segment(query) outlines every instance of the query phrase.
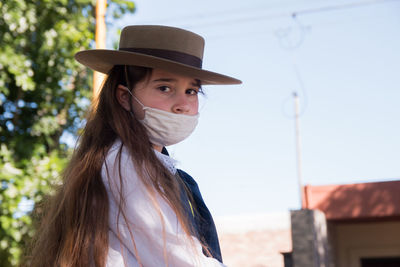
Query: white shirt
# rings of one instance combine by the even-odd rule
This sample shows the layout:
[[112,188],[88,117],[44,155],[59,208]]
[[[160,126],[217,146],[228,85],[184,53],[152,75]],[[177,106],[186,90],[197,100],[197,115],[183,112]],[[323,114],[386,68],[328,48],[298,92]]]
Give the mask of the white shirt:
[[[195,236],[192,243],[183,230],[173,210],[159,195],[153,200],[138,176],[132,161],[131,156],[125,146],[121,153],[121,164],[119,168],[118,161],[118,151],[122,142],[118,141],[110,148],[102,167],[102,177],[110,200],[109,221],[109,249],[106,267],[133,266],[140,266],[137,259],[138,255],[142,265],[146,267],[174,266],[178,267],[189,266],[216,266],[220,267],[224,265],[215,259],[204,255],[199,241]],[[176,172],[174,159],[155,151],[156,155],[172,174]],[[125,200],[125,217],[118,210],[121,194]],[[157,201],[160,211],[152,202]],[[119,169],[121,171],[122,187],[120,182]],[[137,256],[134,248],[136,244]],[[166,252],[167,264],[164,254]]]

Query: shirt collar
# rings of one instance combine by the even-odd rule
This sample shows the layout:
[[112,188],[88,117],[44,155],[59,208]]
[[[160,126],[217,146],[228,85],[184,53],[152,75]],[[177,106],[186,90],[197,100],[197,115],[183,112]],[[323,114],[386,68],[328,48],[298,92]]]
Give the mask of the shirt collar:
[[[167,154],[162,153],[156,150],[154,150],[157,157],[163,164],[171,173],[172,174],[176,174],[176,170],[177,171],[175,166],[177,163],[177,161],[168,156],[168,151]],[[164,152],[164,149],[163,150],[162,152]],[[166,152],[166,148],[165,150]]]

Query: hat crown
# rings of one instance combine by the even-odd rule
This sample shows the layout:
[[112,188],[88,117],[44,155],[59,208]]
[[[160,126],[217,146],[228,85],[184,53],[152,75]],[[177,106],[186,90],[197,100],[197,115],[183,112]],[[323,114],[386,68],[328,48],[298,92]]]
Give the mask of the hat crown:
[[122,50],[135,48],[144,49],[155,49],[178,52],[194,56],[202,60],[204,49],[204,40],[201,36],[189,31],[173,27],[165,26],[139,25],[140,26],[128,26],[124,28],[121,33],[119,48]]

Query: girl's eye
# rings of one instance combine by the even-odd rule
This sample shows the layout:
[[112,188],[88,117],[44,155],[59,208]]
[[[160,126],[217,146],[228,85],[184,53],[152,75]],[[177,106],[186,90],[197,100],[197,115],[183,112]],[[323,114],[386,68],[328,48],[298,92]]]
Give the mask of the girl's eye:
[[163,92],[170,92],[171,90],[172,89],[168,86],[159,86],[158,89]]
[[196,95],[200,92],[199,91],[198,89],[188,89],[187,88],[186,93],[192,95]]

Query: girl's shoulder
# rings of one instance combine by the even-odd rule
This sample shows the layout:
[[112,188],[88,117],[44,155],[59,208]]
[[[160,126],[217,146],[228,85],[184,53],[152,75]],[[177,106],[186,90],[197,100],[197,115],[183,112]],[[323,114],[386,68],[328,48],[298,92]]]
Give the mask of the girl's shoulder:
[[140,181],[136,167],[133,161],[128,149],[123,144],[120,140],[116,140],[112,146],[110,147],[105,156],[101,171],[102,178],[107,190],[111,191],[115,191],[113,195],[117,196],[124,184],[126,190],[131,191],[135,188]]
[[116,139],[114,143],[112,145],[108,150],[105,157],[105,163],[115,162],[117,160],[127,161],[127,160],[131,161],[131,156],[126,146],[125,147],[120,139]]
[[113,144],[109,149],[107,153],[107,155],[108,155],[115,152],[120,150],[122,145],[122,143],[120,139],[118,137]]
[[131,172],[132,171],[136,170],[131,157],[131,156],[128,150],[118,138],[114,143],[109,149],[106,154],[105,157],[102,168],[103,175],[116,172],[116,171],[120,171],[119,170],[122,165],[124,168],[129,168]]

